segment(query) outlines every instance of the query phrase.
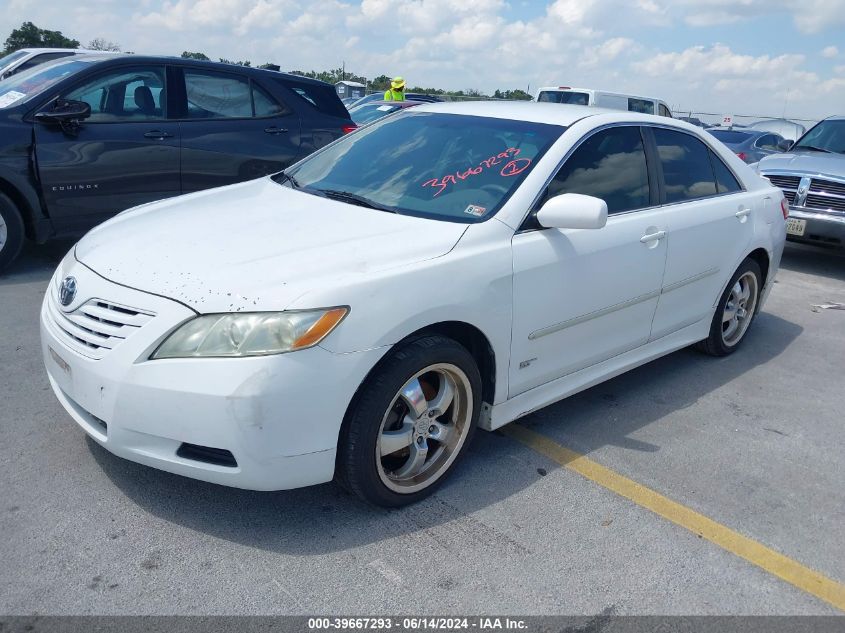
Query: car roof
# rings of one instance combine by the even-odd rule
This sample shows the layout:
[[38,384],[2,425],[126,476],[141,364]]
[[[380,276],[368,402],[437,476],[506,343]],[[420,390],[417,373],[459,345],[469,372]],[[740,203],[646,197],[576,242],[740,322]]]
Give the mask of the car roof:
[[119,63],[135,65],[147,63],[177,63],[181,65],[210,68],[230,72],[235,68],[238,72],[261,76],[266,76],[268,72],[273,76],[279,76],[302,83],[324,86],[332,85],[322,81],[299,75],[268,69],[244,66],[222,62],[217,62],[172,56],[130,55],[118,53],[112,53],[105,55],[101,54],[95,55],[91,54],[78,56],[81,58],[99,62],[112,61],[118,61]]
[[664,117],[657,117],[653,115],[643,115],[631,112],[587,106],[527,101],[486,101],[423,103],[414,109],[419,112],[440,112],[473,116],[480,116],[568,126],[583,118],[605,114],[617,114],[625,120],[638,121],[652,121],[656,120],[675,121]]
[[35,54],[54,52],[71,52],[82,55],[85,54],[115,54],[115,51],[100,51],[88,49],[75,48],[22,48],[14,52],[23,52]]

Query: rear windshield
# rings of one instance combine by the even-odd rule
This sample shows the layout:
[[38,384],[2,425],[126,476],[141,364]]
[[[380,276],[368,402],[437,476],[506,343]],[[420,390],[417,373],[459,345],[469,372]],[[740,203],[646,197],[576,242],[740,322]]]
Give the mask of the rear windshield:
[[415,112],[416,107],[378,121],[351,134],[306,159],[286,172],[297,182],[292,182],[282,174],[275,176],[276,181],[319,195],[350,193],[398,213],[467,223],[482,221],[494,215],[521,183],[548,148],[566,129],[560,126],[521,121],[430,112]]
[[587,93],[570,91],[541,91],[538,97],[538,102],[547,102],[567,104],[578,105],[589,105],[589,96]]
[[376,120],[390,113],[400,109],[400,106],[385,104],[376,104],[370,103],[355,107],[350,110],[349,114],[353,121],[359,126]]
[[70,75],[90,66],[93,62],[89,60],[81,60],[77,58],[64,61],[59,61],[52,64],[36,66],[30,70],[14,76],[0,82],[0,108],[6,108],[18,105],[33,96],[45,90]]
[[724,143],[738,144],[747,141],[751,135],[747,133],[738,131],[718,130],[708,130],[712,135]]

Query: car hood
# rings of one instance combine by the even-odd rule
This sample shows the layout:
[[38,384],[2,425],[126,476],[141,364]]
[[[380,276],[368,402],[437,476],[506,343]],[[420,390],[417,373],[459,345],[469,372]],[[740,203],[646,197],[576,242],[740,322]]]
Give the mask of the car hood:
[[468,225],[399,215],[338,202],[291,189],[267,178],[144,205],[119,215],[91,231],[76,245],[75,258],[103,277],[123,285],[177,300],[201,313],[285,309],[307,292],[333,284],[341,285],[352,276],[367,275],[448,254],[465,231]]
[[763,171],[788,170],[811,175],[815,174],[845,177],[845,155],[837,153],[828,153],[813,151],[798,151],[771,155],[762,159],[759,163],[758,170]]

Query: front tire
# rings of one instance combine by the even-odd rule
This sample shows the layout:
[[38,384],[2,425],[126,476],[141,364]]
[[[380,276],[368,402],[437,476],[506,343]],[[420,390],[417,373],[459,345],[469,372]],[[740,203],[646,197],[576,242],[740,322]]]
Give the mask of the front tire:
[[340,483],[365,501],[384,507],[397,507],[413,503],[431,494],[452,470],[472,439],[481,408],[481,377],[475,360],[465,348],[453,340],[439,335],[427,335],[401,345],[374,371],[361,388],[344,422],[339,442],[336,476]]
[[0,272],[17,258],[23,245],[25,234],[23,221],[14,203],[6,196],[0,193]]
[[756,315],[763,282],[760,267],[753,259],[746,258],[738,268],[721,297],[713,318],[708,338],[698,343],[696,348],[710,355],[720,357],[733,353],[743,341]]

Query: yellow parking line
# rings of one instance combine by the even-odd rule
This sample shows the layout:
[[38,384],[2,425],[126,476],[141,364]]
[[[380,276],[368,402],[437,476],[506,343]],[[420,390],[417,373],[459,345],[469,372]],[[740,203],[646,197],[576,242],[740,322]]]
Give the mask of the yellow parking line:
[[501,429],[504,434],[518,441],[561,465],[690,531],[839,609],[845,612],[845,585],[829,578],[776,551],[769,548],[717,522],[599,464],[555,442],[549,438],[516,424],[512,424]]

